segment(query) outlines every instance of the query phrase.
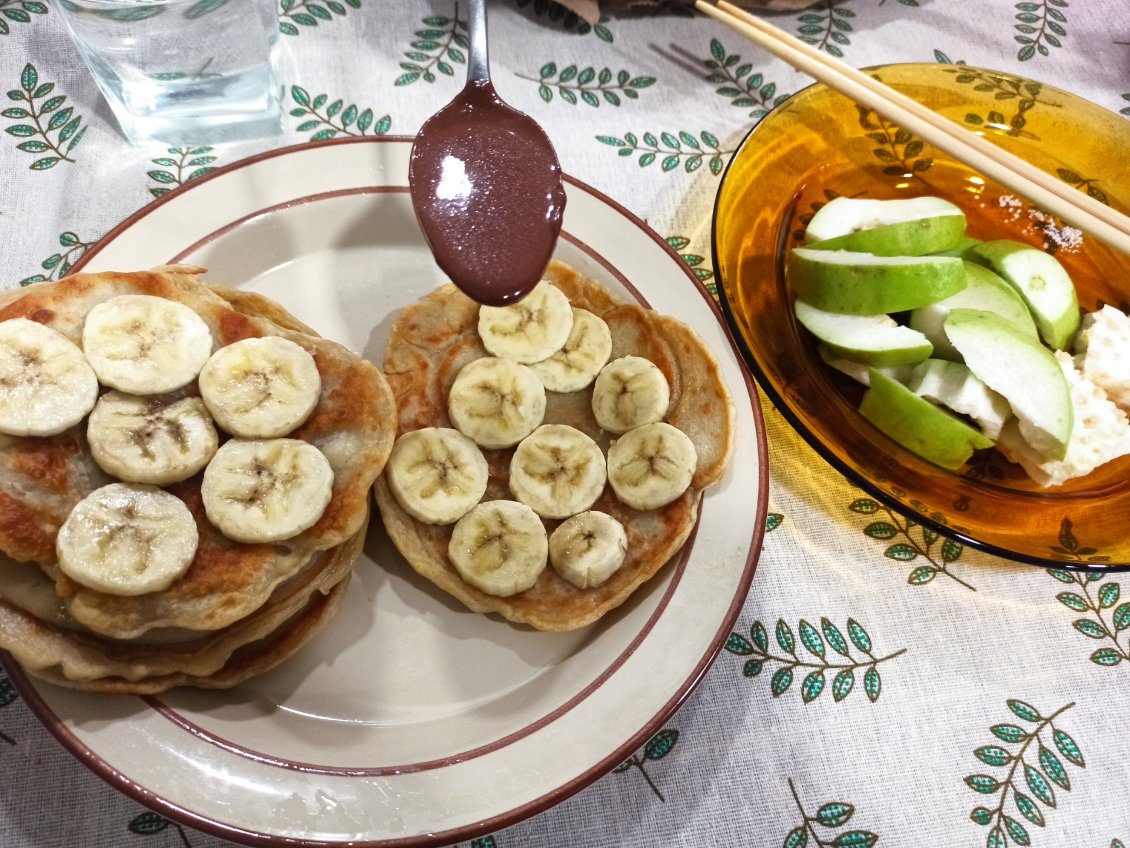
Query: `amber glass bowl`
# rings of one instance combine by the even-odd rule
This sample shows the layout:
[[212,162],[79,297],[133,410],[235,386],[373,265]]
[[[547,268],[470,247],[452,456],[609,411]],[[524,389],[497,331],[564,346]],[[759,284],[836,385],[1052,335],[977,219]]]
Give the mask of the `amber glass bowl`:
[[[949,472],[907,451],[870,424],[857,410],[864,387],[822,363],[813,338],[795,320],[784,260],[816,209],[835,196],[897,198],[929,195],[947,198],[964,209],[972,237],[1013,239],[1054,251],[1075,282],[1081,308],[1088,312],[1110,303],[1130,312],[1130,258],[1069,227],[884,118],[818,83],[790,98],[750,131],[727,168],[717,195],[713,223],[713,254],[723,311],[753,373],[775,406],[823,457],[850,480],[909,518],[974,548],[1022,562],[1056,568],[1130,571],[1130,457],[1124,457],[1059,487],[1043,489],[994,450],[980,451],[960,472]],[[1124,213],[1130,209],[1130,121],[1059,89],[1012,75],[968,66],[907,64],[866,69],[880,80]]]

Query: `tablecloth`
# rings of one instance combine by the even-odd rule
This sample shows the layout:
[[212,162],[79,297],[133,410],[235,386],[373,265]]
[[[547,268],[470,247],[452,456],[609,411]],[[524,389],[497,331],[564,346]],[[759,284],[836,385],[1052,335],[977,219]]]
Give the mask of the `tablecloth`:
[[[1130,604],[1120,598],[1129,578],[1049,570],[997,560],[936,536],[887,509],[838,475],[765,404],[772,487],[764,547],[751,589],[725,648],[688,702],[616,770],[546,813],[470,842],[475,848],[531,846],[1013,846],[1117,848],[1130,839]],[[0,89],[11,93],[0,123],[0,279],[10,286],[59,277],[111,226],[167,191],[247,155],[285,144],[346,135],[411,134],[462,86],[464,7],[456,0],[280,0],[286,127],[277,139],[201,148],[128,148],[52,8],[39,0],[0,0]],[[695,166],[725,161],[753,123],[811,81],[715,22],[675,6],[587,23],[547,0],[500,0],[491,5],[492,67],[499,94],[545,126],[566,170],[641,216],[676,249],[707,289],[713,285],[708,225],[721,168]],[[1130,5],[1123,0],[822,0],[803,12],[765,15],[774,23],[857,67],[890,62],[959,62],[1018,73],[1070,90],[1130,119]],[[80,846],[217,848],[228,843],[142,808],[80,765],[45,731],[0,672],[0,844],[8,848]],[[58,102],[30,131],[17,100],[46,83]],[[1066,534],[1064,544],[1084,559],[1089,540]]]

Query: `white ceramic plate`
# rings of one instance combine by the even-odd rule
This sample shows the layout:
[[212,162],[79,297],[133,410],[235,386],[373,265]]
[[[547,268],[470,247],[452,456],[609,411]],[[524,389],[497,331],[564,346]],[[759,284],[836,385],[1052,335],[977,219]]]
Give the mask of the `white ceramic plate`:
[[[61,689],[13,674],[33,708],[68,749],[112,784],[169,817],[235,841],[257,844],[445,845],[488,832],[550,807],[612,769],[657,730],[695,686],[716,655],[747,595],[762,540],[768,494],[764,431],[754,390],[712,305],[675,254],[640,221],[590,188],[569,180],[564,232],[556,256],[613,288],[689,323],[717,353],[737,406],[737,451],[724,483],[706,493],[697,532],[680,556],[622,606],[593,626],[570,633],[544,633],[467,611],[415,574],[394,551],[376,520],[340,613],[301,652],[274,671],[227,692],[177,690],[157,698],[101,697]],[[119,226],[85,256],[82,270],[132,270],[175,261],[204,265],[213,279],[265,293],[319,332],[378,362],[396,312],[442,282],[417,226],[407,191],[407,138],[301,145],[240,162],[165,196]]]

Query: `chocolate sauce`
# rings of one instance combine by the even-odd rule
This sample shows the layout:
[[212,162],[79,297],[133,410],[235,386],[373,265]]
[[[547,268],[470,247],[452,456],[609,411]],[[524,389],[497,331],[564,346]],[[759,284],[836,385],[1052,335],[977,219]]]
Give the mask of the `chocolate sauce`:
[[423,125],[411,153],[409,179],[416,216],[439,267],[469,296],[484,304],[503,305],[519,300],[536,285],[549,262],[560,231],[566,198],[559,163],[547,135],[532,119],[501,101],[488,79],[469,81],[460,95]]

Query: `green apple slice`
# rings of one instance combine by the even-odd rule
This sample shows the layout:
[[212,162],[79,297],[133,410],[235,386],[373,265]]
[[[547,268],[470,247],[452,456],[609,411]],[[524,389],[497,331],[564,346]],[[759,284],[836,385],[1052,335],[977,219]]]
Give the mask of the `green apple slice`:
[[968,461],[974,450],[992,447],[994,443],[976,430],[942,408],[921,397],[895,380],[873,370],[870,377],[871,383],[861,402],[860,412],[880,430],[914,453],[948,470],[956,470]]
[[875,366],[858,362],[843,356],[833,350],[825,343],[821,342],[816,349],[824,362],[832,368],[852,378],[865,386],[870,386],[870,372],[872,368],[900,382],[904,382],[909,379],[915,367],[913,363],[884,366]]
[[1041,336],[1048,345],[1057,350],[1065,349],[1080,325],[1080,314],[1075,288],[1068,274],[1055,257],[1027,244],[1008,240],[996,240],[983,243],[971,249],[973,253],[987,261],[990,267],[1017,290],[1028,306]]
[[938,251],[932,255],[947,256],[954,256],[962,259],[966,261],[979,261],[980,264],[984,264],[983,260],[980,261],[980,257],[971,258],[972,254],[972,249],[978,245],[982,244],[982,240],[967,236],[962,236],[952,248],[945,250]]
[[865,252],[883,256],[916,256],[935,253],[954,247],[962,236],[966,226],[966,219],[961,209],[948,201],[934,197],[882,200],[837,197],[816,212],[805,231],[805,244],[815,249]]
[[798,321],[837,355],[866,365],[889,366],[920,361],[928,357],[932,349],[930,342],[921,334],[897,323],[887,315],[864,316],[833,313],[818,309],[802,301],[796,301],[795,311]]
[[928,359],[914,367],[906,382],[907,387],[918,395],[974,420],[987,438],[995,441],[1000,435],[1002,428],[1012,413],[1010,406],[1003,396],[991,389],[971,372],[965,364],[939,359]]
[[789,272],[793,287],[800,299],[819,309],[842,314],[875,315],[914,309],[936,302],[966,287],[962,261],[955,257],[880,257],[865,253],[845,251],[822,251],[809,248],[796,248],[789,254]]
[[961,308],[976,309],[995,313],[1015,324],[1022,332],[1034,339],[1038,338],[1038,331],[1026,304],[1014,288],[990,270],[974,263],[965,262],[966,287],[950,297],[912,311],[909,317],[909,326],[925,335],[934,346],[933,357],[960,362],[961,357],[945,335],[943,325],[946,317],[952,309]]
[[1130,426],[1125,413],[1114,404],[1099,387],[1077,369],[1071,356],[1063,351],[1054,354],[1070,387],[1076,424],[1064,460],[1049,460],[1041,456],[1030,447],[1021,433],[1016,419],[1010,420],[1002,432],[997,446],[1006,458],[1021,465],[1036,482],[1045,487],[1057,486],[1073,478],[1083,476],[1109,461],[1130,453]]
[[1024,334],[1008,321],[991,312],[967,309],[953,309],[945,320],[944,330],[970,370],[989,387],[1007,399],[1025,440],[1045,458],[1064,459],[1074,424],[1074,416],[1070,390],[1066,379],[1054,355],[1038,341]]

